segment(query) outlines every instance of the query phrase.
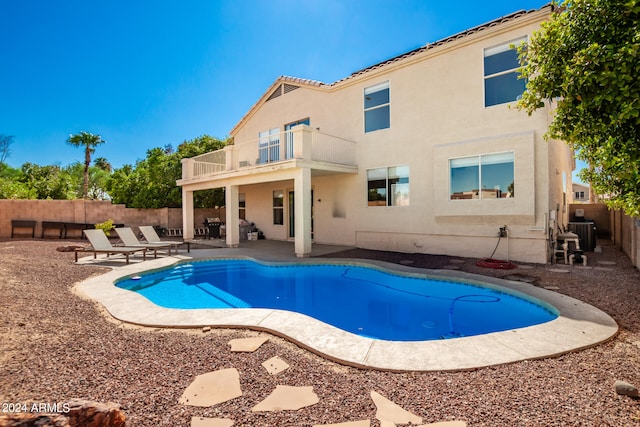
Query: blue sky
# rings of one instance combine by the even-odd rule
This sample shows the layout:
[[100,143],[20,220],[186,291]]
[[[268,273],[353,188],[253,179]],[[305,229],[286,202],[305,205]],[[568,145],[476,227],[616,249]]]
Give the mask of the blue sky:
[[331,83],[365,67],[461,31],[522,9],[536,9],[546,4],[547,0],[459,0],[454,2],[437,0],[184,0],[129,0],[93,1],[0,0],[0,134],[15,136],[8,163],[16,168],[27,162],[64,165],[83,160],[83,150],[65,144],[69,134],[85,131],[101,135],[107,143],[97,147],[94,157],[105,157],[117,168],[144,158],[148,149],[170,144],[175,147],[182,142],[204,134],[223,138],[276,79],[282,74]]

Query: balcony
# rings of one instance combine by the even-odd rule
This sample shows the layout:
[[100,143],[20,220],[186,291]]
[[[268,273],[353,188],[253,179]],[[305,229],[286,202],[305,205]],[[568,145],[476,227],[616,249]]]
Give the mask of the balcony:
[[299,165],[300,160],[306,163],[313,169],[339,170],[342,166],[346,170],[356,170],[356,142],[323,133],[306,125],[300,125],[291,130],[265,136],[252,141],[237,143],[227,146],[220,150],[182,160],[182,181],[200,180],[209,177],[213,178],[219,175],[247,172],[280,164]]

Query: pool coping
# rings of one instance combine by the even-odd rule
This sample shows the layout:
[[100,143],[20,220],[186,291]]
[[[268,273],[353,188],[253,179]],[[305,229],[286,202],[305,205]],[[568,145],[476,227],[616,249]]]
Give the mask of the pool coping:
[[377,340],[356,335],[339,329],[311,317],[298,313],[273,309],[240,308],[236,309],[171,309],[158,306],[137,293],[116,287],[113,283],[118,279],[169,266],[184,261],[201,261],[190,256],[179,255],[120,266],[102,275],[93,277],[75,285],[74,289],[79,295],[99,302],[114,318],[127,323],[157,328],[200,328],[204,327],[243,328],[268,332],[285,338],[308,350],[339,363],[357,367],[393,371],[447,371],[466,370],[521,361],[551,357],[590,347],[609,340],[618,333],[618,325],[610,316],[593,306],[577,299],[526,283],[501,279],[453,270],[422,269],[373,260],[353,259],[310,258],[291,261],[271,261],[259,257],[237,256],[211,256],[206,259],[248,259],[268,264],[332,264],[369,265],[388,271],[445,280],[454,279],[491,286],[499,286],[528,296],[555,307],[560,314],[556,319],[539,325],[476,336],[439,340],[405,342]]

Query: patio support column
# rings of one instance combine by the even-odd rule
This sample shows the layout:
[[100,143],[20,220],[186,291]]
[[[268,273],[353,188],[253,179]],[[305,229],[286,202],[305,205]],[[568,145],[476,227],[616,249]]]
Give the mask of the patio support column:
[[182,191],[182,200],[183,232],[183,236],[184,240],[194,240],[194,210],[193,195],[193,191],[188,191],[183,186]]
[[310,257],[312,248],[311,225],[311,169],[302,167],[296,170],[294,177],[294,194],[295,216],[295,252],[297,257]]
[[226,218],[225,222],[226,236],[226,241],[227,247],[238,247],[240,242],[239,219],[239,187],[236,185],[227,185],[225,188],[225,202]]

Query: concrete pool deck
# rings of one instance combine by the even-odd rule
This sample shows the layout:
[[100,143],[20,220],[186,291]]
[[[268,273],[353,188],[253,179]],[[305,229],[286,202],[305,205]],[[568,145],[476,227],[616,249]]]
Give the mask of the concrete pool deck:
[[[269,332],[284,337],[313,352],[340,363],[358,367],[396,371],[424,371],[463,370],[553,356],[593,346],[615,336],[619,327],[610,316],[595,307],[570,297],[525,283],[500,279],[452,270],[429,270],[371,260],[335,260],[341,264],[350,263],[369,264],[392,271],[443,279],[453,279],[507,288],[517,293],[522,293],[555,307],[561,313],[557,319],[540,325],[484,335],[432,341],[406,342],[375,340],[346,332],[302,314],[270,309],[212,309],[184,310],[159,307],[137,293],[118,288],[113,284],[118,279],[169,266],[181,261],[247,257],[267,262],[332,263],[331,258],[313,259],[296,259],[292,244],[286,242],[258,241],[245,243],[239,248],[192,249],[189,254],[182,250],[178,255],[143,261],[138,257],[133,257],[129,266],[117,257],[94,260],[92,256],[80,259],[78,264],[114,266],[111,271],[79,283],[75,289],[79,294],[98,302],[115,318],[125,322],[152,327],[190,328],[210,327],[238,327]],[[326,255],[346,249],[338,246],[314,245],[313,256]]]

